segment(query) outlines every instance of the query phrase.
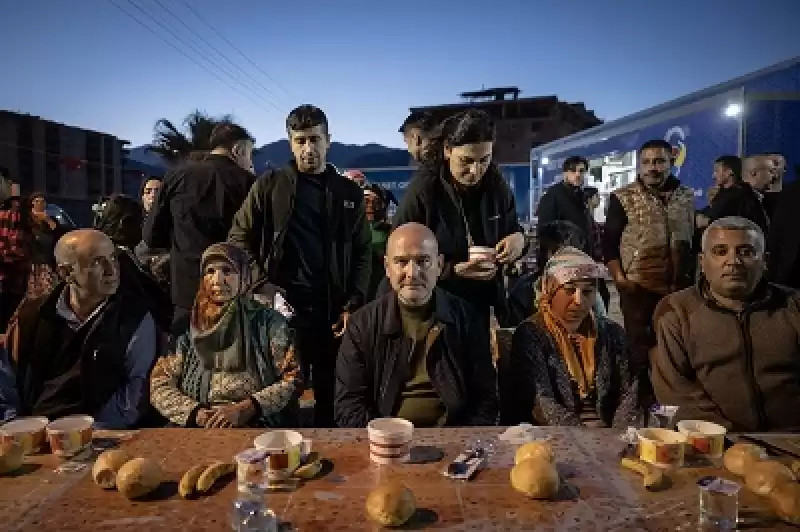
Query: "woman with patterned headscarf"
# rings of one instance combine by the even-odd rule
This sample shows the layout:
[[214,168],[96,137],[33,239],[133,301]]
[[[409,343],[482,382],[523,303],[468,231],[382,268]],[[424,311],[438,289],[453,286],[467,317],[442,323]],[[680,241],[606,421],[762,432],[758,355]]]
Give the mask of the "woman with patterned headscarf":
[[629,356],[624,331],[619,325],[592,311],[597,295],[597,282],[608,277],[606,269],[577,248],[565,247],[548,261],[544,269],[536,313],[516,328],[508,359],[500,363],[501,424],[532,422],[536,424],[599,427],[626,427],[640,422],[637,404],[638,386],[630,371]]
[[189,331],[177,339],[175,352],[158,361],[151,375],[151,403],[164,417],[179,426],[214,428],[256,426],[290,426],[294,423],[301,382],[301,374],[288,324],[283,316],[255,301],[247,291],[251,282],[247,254],[240,249],[225,242],[209,246],[201,258],[201,281],[192,310]]

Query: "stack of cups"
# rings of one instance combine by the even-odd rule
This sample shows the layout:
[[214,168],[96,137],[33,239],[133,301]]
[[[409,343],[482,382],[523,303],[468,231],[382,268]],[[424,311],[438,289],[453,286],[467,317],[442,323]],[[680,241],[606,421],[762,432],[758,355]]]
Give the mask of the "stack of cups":
[[410,451],[413,433],[413,423],[401,418],[379,418],[370,421],[367,427],[371,461],[380,464],[394,464],[406,462],[410,459]]

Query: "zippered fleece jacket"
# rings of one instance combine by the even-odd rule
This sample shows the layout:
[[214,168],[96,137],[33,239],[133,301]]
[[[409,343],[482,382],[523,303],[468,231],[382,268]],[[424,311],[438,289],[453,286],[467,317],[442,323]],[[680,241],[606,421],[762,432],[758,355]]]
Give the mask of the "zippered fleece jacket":
[[654,315],[658,344],[651,356],[651,374],[652,382],[659,404],[679,406],[678,419],[705,420],[720,424],[733,431],[800,431],[800,295],[794,290],[762,281],[755,292],[757,296],[744,310],[738,313],[720,307],[711,296],[705,281],[701,279],[698,285],[667,296],[660,303]]

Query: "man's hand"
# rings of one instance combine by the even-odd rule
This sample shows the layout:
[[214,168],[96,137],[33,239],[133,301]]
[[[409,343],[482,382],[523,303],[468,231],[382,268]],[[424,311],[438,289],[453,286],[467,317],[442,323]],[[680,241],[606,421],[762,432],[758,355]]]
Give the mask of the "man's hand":
[[256,410],[249,398],[239,402],[212,408],[212,413],[209,419],[204,428],[220,428],[243,427],[255,415]]
[[620,273],[614,277],[614,283],[618,290],[621,290],[627,292],[633,292],[637,286],[634,282],[629,280],[625,275]]
[[45,211],[37,212],[39,211],[33,211],[32,214],[38,221],[46,223],[51,230],[56,228],[57,224]]
[[497,271],[497,267],[493,263],[491,268],[484,268],[487,262],[481,258],[466,262],[455,264],[453,270],[455,274],[459,277],[472,280],[489,280],[493,279]]
[[507,236],[498,243],[496,247],[497,256],[496,260],[500,263],[506,264],[511,263],[519,259],[523,252],[525,247],[525,239],[523,234],[519,232]]
[[170,278],[170,264],[171,258],[170,254],[163,254],[152,257],[150,260],[150,273],[160,281],[168,281]]
[[346,329],[349,318],[350,313],[345,310],[340,316],[337,322],[332,327],[332,329],[336,338],[342,337]]

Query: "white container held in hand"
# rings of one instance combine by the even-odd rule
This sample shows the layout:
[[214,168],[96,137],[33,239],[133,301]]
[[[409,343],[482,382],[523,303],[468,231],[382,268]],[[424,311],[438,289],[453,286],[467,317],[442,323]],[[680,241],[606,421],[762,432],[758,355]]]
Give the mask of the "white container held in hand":
[[497,255],[496,251],[493,247],[475,246],[470,246],[468,250],[470,262],[479,261],[481,269],[490,270],[495,267],[495,263]]
[[393,464],[407,462],[410,458],[410,451],[413,434],[413,423],[401,418],[378,418],[370,421],[367,426],[371,461],[380,464]]

